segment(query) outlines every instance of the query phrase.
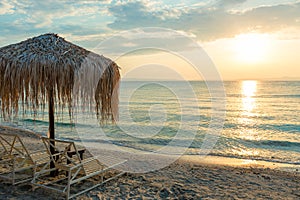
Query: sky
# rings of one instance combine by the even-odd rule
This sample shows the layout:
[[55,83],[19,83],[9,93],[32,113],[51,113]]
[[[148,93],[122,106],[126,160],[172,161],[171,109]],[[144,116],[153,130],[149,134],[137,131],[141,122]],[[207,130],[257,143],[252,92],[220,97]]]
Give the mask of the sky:
[[258,79],[269,79],[273,80],[284,79],[292,80],[300,78],[300,0],[202,0],[177,1],[165,0],[120,1],[106,0],[55,0],[49,1],[27,0],[1,0],[0,5],[0,46],[16,43],[26,39],[46,33],[55,33],[76,44],[111,58],[120,65],[122,77],[130,79],[177,79],[181,78],[191,80],[211,78],[209,72],[204,72],[213,66],[223,80]]

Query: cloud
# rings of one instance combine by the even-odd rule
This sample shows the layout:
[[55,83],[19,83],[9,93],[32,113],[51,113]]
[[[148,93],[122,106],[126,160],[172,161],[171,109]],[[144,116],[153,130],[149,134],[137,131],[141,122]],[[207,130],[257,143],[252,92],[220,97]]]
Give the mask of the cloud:
[[[102,53],[106,55],[110,55],[111,58],[116,58],[121,55],[129,53],[134,55],[136,53],[141,54],[158,51],[167,51],[176,52],[192,50],[196,47],[192,45],[195,43],[188,37],[180,32],[175,31],[167,29],[157,28],[145,28],[141,29],[136,29],[125,31],[120,32],[113,36],[101,41],[101,42],[91,50],[98,53]],[[199,48],[198,45],[196,48]]]
[[247,1],[248,0],[219,0],[217,3],[218,7],[225,7],[232,6],[237,4],[241,4]]
[[[95,35],[109,31],[106,25],[107,4],[112,2],[109,0],[88,0],[84,1],[70,0],[36,1],[37,0],[3,0],[0,4],[0,36],[1,34],[0,43],[1,46],[41,34],[49,32],[52,32],[64,35],[70,35],[72,39],[82,36]],[[102,19],[104,15],[105,19],[103,21]]]
[[139,26],[141,25],[139,24],[146,24],[149,26],[154,26],[156,21],[157,22],[161,21],[161,20],[158,16],[151,12],[149,8],[147,8],[147,4],[146,4],[142,2],[129,2],[127,3],[121,3],[111,7],[109,9],[110,12],[116,19],[113,23],[109,24],[109,27],[118,29],[122,29],[135,28]]
[[141,27],[161,27],[170,28],[178,30],[183,30],[195,34],[197,38],[204,41],[217,39],[227,37],[232,37],[238,34],[251,31],[264,32],[274,32],[289,27],[296,27],[300,28],[300,3],[289,4],[259,7],[243,12],[230,12],[226,9],[236,5],[245,2],[245,0],[226,0],[221,1],[217,1],[217,3],[210,7],[193,7],[183,10],[177,11],[176,17],[172,17],[171,15],[164,17],[165,13],[172,12],[168,10],[157,10],[149,9],[147,4],[145,1],[129,2],[114,6],[109,9],[110,13],[115,17],[115,21],[107,25],[112,29],[123,30]]
[[0,3],[0,15],[8,14],[12,14],[14,12],[13,7],[14,9],[14,6],[12,2],[7,0],[2,0]]
[[88,16],[93,16],[98,15],[102,12],[101,9],[101,5],[111,2],[107,0],[103,1],[87,1],[65,0],[39,1],[33,0],[22,1],[16,0],[10,1],[10,3],[6,0],[5,0],[0,3],[0,14],[12,14],[19,15],[18,17],[19,19],[15,22],[24,24],[27,23],[34,24],[35,28],[47,27],[51,26],[55,21],[68,17],[82,17],[82,20]]
[[[33,3],[26,7],[24,12],[28,13],[28,15],[27,22],[31,22],[36,24],[35,26],[38,28],[48,26],[52,25],[54,18],[55,20],[60,19],[69,16],[74,16],[76,15],[81,16],[82,14],[82,9],[88,9],[83,6],[76,9],[76,4],[72,3],[72,1],[69,2],[60,0],[55,0],[53,1],[32,1]],[[90,12],[94,9],[89,8]]]
[[0,44],[6,44],[11,42],[15,42],[15,38],[25,39],[29,37],[47,32],[53,32],[69,36],[82,44],[87,44],[90,48],[93,44],[90,39],[99,41],[120,30],[126,30],[144,27],[159,27],[173,29],[192,35],[198,40],[207,41],[215,40],[221,38],[233,37],[238,34],[252,31],[263,32],[276,32],[281,30],[300,29],[300,3],[252,7],[245,10],[238,10],[239,5],[243,5],[247,0],[207,0],[195,4],[191,4],[186,1],[180,1],[179,3],[167,4],[162,1],[152,1],[148,0],[136,1],[87,0],[83,1],[71,0],[38,1],[34,0],[2,0],[0,3],[0,34],[4,39],[0,39]]

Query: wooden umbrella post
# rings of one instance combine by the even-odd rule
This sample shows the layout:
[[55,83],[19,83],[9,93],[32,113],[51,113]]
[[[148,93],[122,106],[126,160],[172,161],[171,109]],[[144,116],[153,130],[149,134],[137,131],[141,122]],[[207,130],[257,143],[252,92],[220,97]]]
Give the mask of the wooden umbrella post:
[[[49,107],[49,123],[48,138],[53,139],[55,139],[55,135],[54,118],[54,106],[53,93],[53,89],[51,89],[49,93],[49,101],[48,99]],[[50,151],[52,155],[55,154],[55,150],[54,147],[55,143],[54,141],[50,141],[53,146],[51,146],[50,147]],[[56,171],[51,171],[51,174],[50,174],[53,178],[56,174]],[[51,160],[50,167],[51,169],[55,167],[55,165]]]

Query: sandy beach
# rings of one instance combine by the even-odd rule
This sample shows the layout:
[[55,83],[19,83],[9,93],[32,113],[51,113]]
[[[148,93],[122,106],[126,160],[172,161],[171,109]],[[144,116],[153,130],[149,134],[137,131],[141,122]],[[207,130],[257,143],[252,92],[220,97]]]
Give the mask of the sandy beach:
[[0,6],[0,200],[50,200],[67,199],[90,200],[150,200],[154,199],[197,200],[300,200],[300,0],[269,1],[247,0],[206,0],[200,1],[138,0],[93,0],[75,1],[1,0]]
[[[79,199],[300,199],[300,173],[295,170],[287,172],[278,169],[275,164],[273,165],[258,164],[257,162],[249,162],[238,160],[231,160],[230,162],[226,159],[215,162],[197,160],[195,157],[185,156],[163,169],[152,172],[140,174],[136,174],[128,173],[121,177],[76,198]],[[60,195],[39,188],[34,191],[29,183],[12,186],[0,180],[0,199],[63,199]],[[30,143],[31,151],[42,147],[38,135],[31,132],[5,127],[0,127],[0,132],[11,132],[18,133],[26,143]]]

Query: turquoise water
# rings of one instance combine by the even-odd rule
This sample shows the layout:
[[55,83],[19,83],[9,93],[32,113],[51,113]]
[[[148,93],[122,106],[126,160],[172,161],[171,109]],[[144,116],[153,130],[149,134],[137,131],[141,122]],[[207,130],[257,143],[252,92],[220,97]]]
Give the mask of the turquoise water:
[[[56,125],[56,136],[60,138],[79,140],[81,136],[77,134],[77,130],[87,130],[83,139],[108,143],[115,146],[147,152],[159,151],[166,146],[171,146],[174,150],[174,154],[182,151],[186,154],[199,154],[203,148],[208,148],[203,143],[208,134],[212,113],[212,97],[205,82],[197,82],[142,82],[122,82],[120,90],[120,119],[117,125],[107,125],[100,129],[104,132],[97,138],[95,132],[99,132],[100,127],[95,122],[90,115],[82,115],[71,123],[67,114],[60,115],[59,121]],[[226,114],[222,131],[214,137],[217,141],[215,145],[213,141],[208,149],[209,154],[223,156],[289,163],[300,164],[300,81],[233,81],[224,83],[226,94],[226,110],[221,107],[216,111],[220,113],[220,124],[222,124],[222,114]],[[15,119],[12,125],[24,127],[45,134],[48,126],[47,115],[43,118],[40,114],[34,122],[31,117],[25,115],[24,119],[20,114],[19,119]],[[2,120],[3,125],[7,123]]]

